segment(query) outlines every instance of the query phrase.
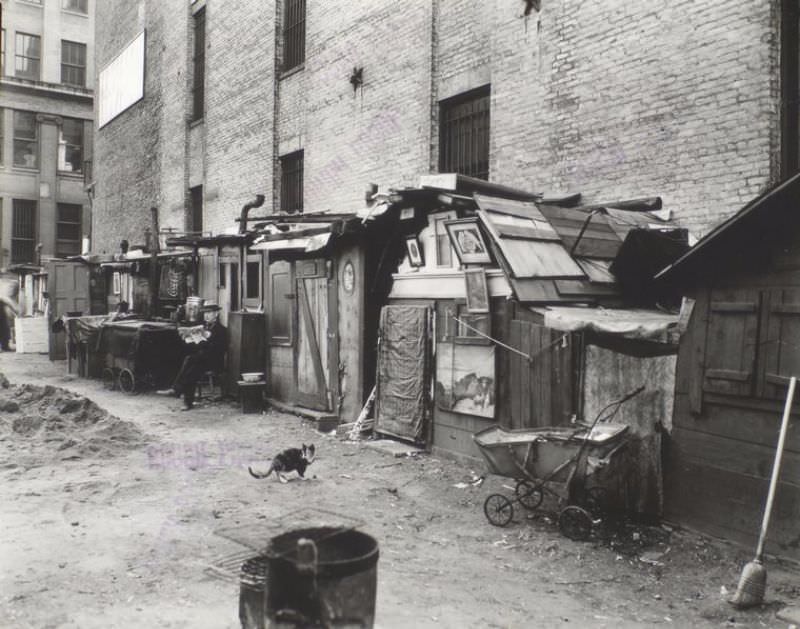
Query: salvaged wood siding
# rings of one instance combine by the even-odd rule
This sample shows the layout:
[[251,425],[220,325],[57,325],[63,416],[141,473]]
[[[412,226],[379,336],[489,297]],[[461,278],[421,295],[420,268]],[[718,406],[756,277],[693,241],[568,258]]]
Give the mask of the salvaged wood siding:
[[[696,302],[688,330],[682,339],[678,360],[673,430],[665,445],[665,510],[667,517],[706,532],[753,545],[765,502],[789,376],[800,375],[800,278],[796,259],[791,271],[787,268],[735,273],[712,286],[701,287],[695,294]],[[800,400],[795,400],[766,551],[800,560],[800,430]]]
[[508,427],[513,428],[541,427],[568,424],[574,412],[572,366],[571,335],[560,332],[527,321],[512,320],[509,325],[509,345],[530,356],[530,360],[524,356],[510,352],[508,357],[509,367],[510,421]]

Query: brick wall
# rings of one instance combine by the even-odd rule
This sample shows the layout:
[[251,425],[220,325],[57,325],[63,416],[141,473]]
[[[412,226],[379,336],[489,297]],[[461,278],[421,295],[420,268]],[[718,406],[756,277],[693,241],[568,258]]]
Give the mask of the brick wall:
[[696,2],[690,0],[594,3],[565,0],[543,0],[541,14],[521,19],[521,3],[496,1],[492,66],[492,178],[500,182],[541,190],[582,191],[589,202],[659,194],[679,220],[696,232],[704,232],[752,198],[771,180],[778,143],[777,20],[772,3]]
[[98,70],[109,63],[143,28],[147,29],[145,57],[146,61],[144,98],[95,132],[94,173],[96,185],[93,213],[93,250],[98,251],[117,252],[120,240],[128,239],[131,244],[142,244],[144,228],[150,224],[149,207],[159,204],[159,146],[160,136],[159,115],[162,104],[161,76],[156,70],[163,61],[162,38],[165,25],[161,22],[159,12],[145,9],[145,1],[108,0],[97,4],[96,19],[97,28],[96,47]]
[[[303,68],[275,81],[280,54],[282,0],[241,0],[233,9],[223,2],[207,4],[206,113],[204,124],[189,127],[191,56],[191,10],[183,0],[141,0],[139,5],[113,0],[98,8],[98,57],[101,64],[133,36],[141,22],[148,24],[147,102],[122,115],[98,134],[98,214],[126,211],[115,225],[96,223],[96,240],[140,227],[140,208],[160,204],[164,224],[182,227],[188,186],[204,185],[206,230],[230,228],[242,204],[261,192],[279,206],[277,157],[301,148],[305,151],[305,211],[362,208],[365,184],[414,185],[419,174],[436,169],[438,148],[437,112],[439,100],[491,82],[491,180],[548,193],[582,191],[587,202],[660,195],[679,220],[700,234],[758,193],[774,176],[779,144],[777,15],[774,3],[698,2],[691,0],[593,3],[568,0],[543,0],[541,12],[523,17],[524,2],[512,0],[412,0],[401,5],[388,0],[357,3],[334,0],[308,3],[306,60]],[[354,90],[348,80],[354,67],[363,67],[364,85]]]

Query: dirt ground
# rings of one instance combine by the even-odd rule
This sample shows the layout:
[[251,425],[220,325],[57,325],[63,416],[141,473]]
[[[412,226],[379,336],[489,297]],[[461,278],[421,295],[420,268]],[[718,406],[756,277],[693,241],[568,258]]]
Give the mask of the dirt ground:
[[[492,476],[477,488],[467,482],[482,471],[428,455],[396,458],[360,443],[352,444],[319,433],[293,416],[274,412],[244,416],[230,403],[209,404],[189,413],[179,412],[180,401],[147,394],[132,396],[104,390],[99,382],[66,376],[64,363],[51,363],[43,356],[0,354],[0,369],[14,385],[50,385],[90,398],[97,406],[57,389],[48,392],[60,401],[45,408],[36,399],[37,387],[25,388],[22,407],[0,407],[0,516],[3,525],[0,540],[0,626],[17,628],[200,627],[239,628],[237,566],[271,537],[287,529],[324,523],[355,525],[377,538],[380,545],[377,621],[378,627],[786,627],[774,614],[782,607],[800,601],[800,574],[795,566],[769,564],[768,603],[754,611],[738,612],[722,601],[721,593],[734,591],[742,566],[752,552],[665,527],[625,529],[614,538],[580,543],[561,537],[547,512],[530,519],[519,513],[507,529],[489,526],[482,512],[483,499],[509,482]],[[315,479],[281,484],[273,479],[255,480],[246,473],[248,463],[266,469],[270,457],[283,448],[315,442],[319,456],[307,473]]]

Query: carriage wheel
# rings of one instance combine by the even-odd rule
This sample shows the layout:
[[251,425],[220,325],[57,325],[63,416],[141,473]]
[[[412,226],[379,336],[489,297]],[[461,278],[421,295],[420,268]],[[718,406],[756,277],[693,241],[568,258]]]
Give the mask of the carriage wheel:
[[492,494],[485,499],[484,508],[484,512],[488,520],[493,526],[504,527],[509,524],[513,517],[513,505],[510,499],[500,494]]
[[121,370],[118,377],[119,386],[122,391],[128,394],[133,394],[136,389],[136,379],[134,374],[131,370],[126,368]]
[[573,540],[580,541],[584,541],[588,539],[591,533],[593,520],[589,512],[582,508],[574,505],[571,505],[562,510],[559,516],[559,529],[563,535]]
[[527,481],[518,481],[515,487],[515,494],[517,499],[524,508],[532,511],[538,508],[543,499],[543,493],[541,489]]
[[113,390],[116,386],[116,380],[114,372],[111,368],[104,368],[102,374],[102,380],[104,388],[108,390]]

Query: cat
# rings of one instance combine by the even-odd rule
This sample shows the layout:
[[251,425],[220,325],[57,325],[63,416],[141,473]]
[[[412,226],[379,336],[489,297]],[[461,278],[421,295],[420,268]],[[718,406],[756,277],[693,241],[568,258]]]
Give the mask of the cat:
[[293,471],[297,471],[300,477],[306,480],[304,474],[308,466],[314,461],[315,455],[315,448],[314,444],[307,446],[302,443],[302,449],[294,448],[290,448],[282,451],[273,458],[268,471],[263,474],[258,474],[248,467],[249,475],[259,479],[266,478],[274,471],[277,477],[282,483],[286,483],[288,479],[284,478],[281,474]]

